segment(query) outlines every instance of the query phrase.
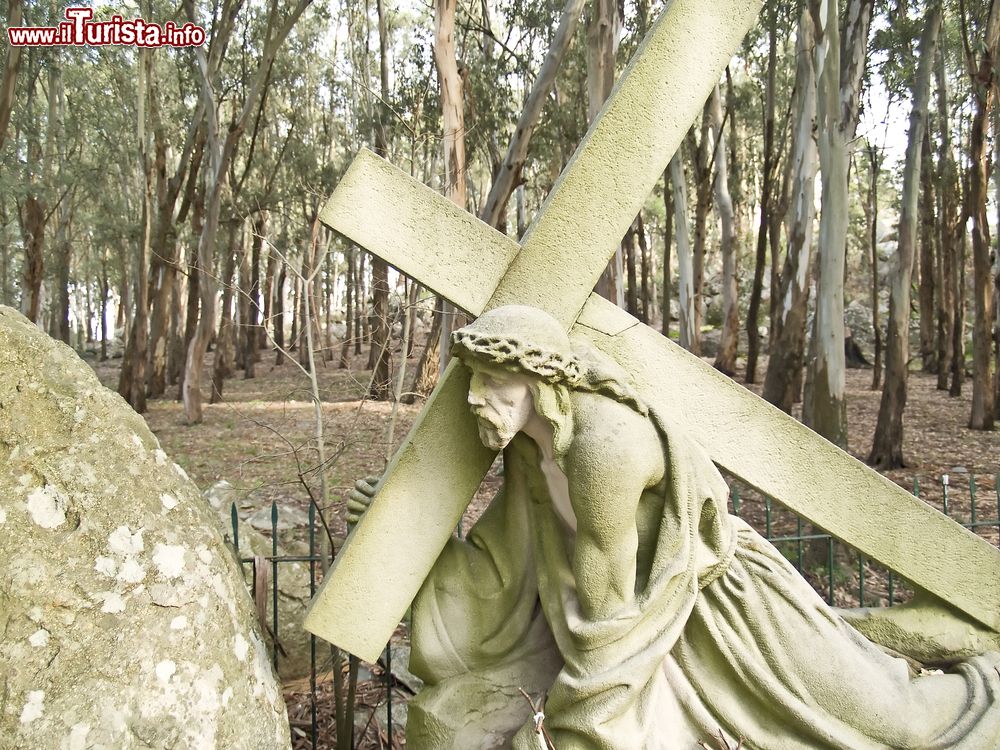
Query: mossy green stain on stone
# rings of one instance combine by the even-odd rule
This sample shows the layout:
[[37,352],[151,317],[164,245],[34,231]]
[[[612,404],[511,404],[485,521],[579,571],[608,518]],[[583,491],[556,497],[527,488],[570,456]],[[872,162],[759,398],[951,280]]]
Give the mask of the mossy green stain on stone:
[[[66,346],[52,340],[16,312],[0,306],[0,443],[5,460],[0,465],[0,506],[4,544],[0,546],[0,673],[5,701],[0,709],[0,736],[17,747],[92,746],[170,748],[201,747],[211,736],[213,746],[238,748],[289,747],[289,733],[284,707],[241,575],[197,490],[165,456],[142,419],[117,395],[102,387],[89,367]],[[241,664],[230,647],[234,633],[245,634],[253,652],[252,663]],[[169,551],[161,561],[167,574],[177,573],[178,549],[184,550],[182,575],[166,575],[152,562],[157,549]],[[158,679],[155,666],[173,661],[176,671],[164,682]],[[164,493],[178,501],[171,510],[163,506]],[[21,723],[26,705],[28,718],[42,710],[41,717]],[[220,710],[227,690],[229,711]],[[185,628],[170,627],[183,616]],[[30,698],[43,691],[45,701]]]

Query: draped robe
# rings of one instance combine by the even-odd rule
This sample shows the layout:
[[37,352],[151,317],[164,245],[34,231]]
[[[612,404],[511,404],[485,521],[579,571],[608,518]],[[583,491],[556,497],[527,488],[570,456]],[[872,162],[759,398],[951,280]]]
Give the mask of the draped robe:
[[[725,481],[703,451],[659,414],[649,414],[667,467],[662,481],[646,490],[645,505],[661,509],[653,522],[641,521],[635,597],[610,617],[588,618],[581,606],[572,564],[575,536],[552,503],[533,440],[519,434],[504,451],[504,486],[465,540],[451,539],[413,605],[411,670],[428,684],[409,705],[408,746],[423,750],[545,747],[521,687],[534,699],[546,692],[542,724],[558,750],[693,749],[722,732],[732,745],[769,750],[812,748],[959,748],[977,750],[1000,747],[1000,654],[986,654],[959,665],[953,673],[912,676],[906,661],[889,656],[838,617],[774,547],[741,520],[727,514]],[[610,478],[599,491],[606,493],[629,468],[630,445],[611,446],[599,430],[615,410],[630,408],[602,396],[573,394],[574,408],[586,399],[592,418],[577,425],[561,466],[571,465],[572,451],[599,448]],[[595,491],[567,472],[570,494]]]

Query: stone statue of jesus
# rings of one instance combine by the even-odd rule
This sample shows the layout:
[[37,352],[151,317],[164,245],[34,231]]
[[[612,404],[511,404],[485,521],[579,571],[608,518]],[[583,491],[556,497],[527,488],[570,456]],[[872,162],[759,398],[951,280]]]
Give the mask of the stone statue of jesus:
[[830,748],[1000,748],[1000,654],[985,654],[958,665],[953,673],[914,675],[905,660],[892,657],[854,630],[829,608],[776,549],[741,520],[727,513],[727,485],[700,447],[640,401],[622,368],[588,346],[571,340],[556,320],[532,307],[510,306],[494,309],[453,334],[453,352],[472,371],[468,399],[485,446],[503,451],[504,485],[465,540],[451,539],[413,604],[411,670],[427,683],[409,706],[407,745],[422,750],[450,748],[555,748],[559,750],[692,749],[722,732],[733,745],[771,750]]

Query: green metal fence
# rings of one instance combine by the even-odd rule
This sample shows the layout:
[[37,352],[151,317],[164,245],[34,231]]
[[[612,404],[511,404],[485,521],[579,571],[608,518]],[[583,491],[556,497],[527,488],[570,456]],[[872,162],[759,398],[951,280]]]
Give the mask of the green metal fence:
[[[730,484],[730,511],[745,520],[780,550],[828,603],[838,606],[889,606],[906,601],[912,593],[904,579],[870,560],[848,545],[815,528],[773,499],[759,494],[733,480]],[[915,478],[912,485],[914,494],[974,532],[1000,547],[1000,474],[986,478],[987,491],[981,490],[974,474],[943,475],[923,485]],[[254,589],[256,597],[269,596],[271,607],[269,622],[261,622],[275,643],[273,658],[276,669],[281,658],[281,624],[279,616],[278,581],[284,564],[299,563],[308,564],[310,596],[314,596],[322,563],[317,544],[315,510],[310,506],[307,527],[308,555],[278,555],[279,507],[271,503],[271,554],[264,557],[244,557],[239,560],[253,574],[251,580],[257,580],[257,565],[267,565],[270,573],[267,593]],[[320,728],[332,721],[332,716],[323,716],[317,682],[318,664],[316,637],[312,636],[310,642],[309,692],[307,718],[292,722],[293,744],[296,748],[316,750],[333,746],[323,743]],[[395,747],[393,733],[393,691],[396,686],[392,671],[391,650],[388,643],[382,662],[382,688],[387,717],[385,738],[389,748]],[[240,522],[235,502],[230,509],[234,546],[239,549]],[[455,533],[462,536],[461,522]],[[258,612],[265,611],[258,600]]]

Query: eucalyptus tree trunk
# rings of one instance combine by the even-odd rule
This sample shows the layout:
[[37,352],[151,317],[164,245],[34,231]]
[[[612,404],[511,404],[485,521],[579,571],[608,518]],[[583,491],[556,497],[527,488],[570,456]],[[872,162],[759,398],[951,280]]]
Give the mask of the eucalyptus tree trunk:
[[786,218],[788,245],[779,289],[772,289],[772,294],[780,295],[780,313],[775,316],[775,327],[762,394],[765,399],[789,414],[799,394],[800,375],[804,362],[805,332],[810,283],[815,215],[815,179],[818,167],[816,142],[814,134],[816,119],[816,72],[814,59],[809,52],[815,44],[815,26],[808,9],[804,9],[799,20],[796,48],[795,111],[789,164],[792,196]]
[[249,286],[246,290],[247,298],[247,324],[244,330],[244,379],[251,379],[255,377],[255,366],[259,358],[258,346],[260,339],[262,309],[260,275],[261,254],[268,230],[268,212],[262,209],[256,216],[253,223],[252,247],[249,272]]
[[346,251],[345,284],[345,335],[340,349],[338,369],[347,369],[350,363],[349,359],[355,311],[353,298],[355,285],[355,250],[352,244]]
[[817,26],[817,69],[818,81],[817,116],[822,184],[822,208],[820,223],[816,312],[814,316],[812,357],[807,378],[803,414],[806,423],[822,436],[844,448],[847,444],[847,419],[845,389],[844,275],[848,220],[848,169],[850,150],[858,123],[860,94],[866,56],[873,0],[848,0],[842,58],[839,10],[839,3],[825,0],[809,0],[809,6]]
[[870,183],[868,201],[871,265],[871,297],[874,340],[873,373],[871,390],[879,390],[881,383],[883,348],[880,317],[878,234],[878,183],[881,171],[881,159],[877,147],[869,142],[868,150],[870,173]]
[[479,218],[491,226],[499,227],[503,224],[507,205],[511,195],[522,179],[522,170],[525,163],[531,138],[553,86],[563,59],[571,43],[585,4],[585,0],[568,0],[564,8],[550,47],[529,92],[510,141],[507,152],[495,177]]
[[681,346],[690,351],[694,350],[696,338],[695,325],[694,268],[689,235],[687,215],[687,191],[682,162],[683,158],[680,149],[672,157],[668,167],[673,190],[674,221],[677,246],[678,272],[679,340]]
[[958,276],[956,232],[958,221],[957,197],[959,192],[956,166],[952,153],[950,131],[947,80],[945,73],[944,46],[948,40],[945,35],[941,40],[935,66],[937,94],[937,121],[940,135],[938,154],[937,186],[939,210],[938,231],[940,287],[939,306],[937,314],[937,343],[938,353],[937,390],[948,390],[955,348],[953,338],[955,329],[957,280]]
[[[465,132],[463,107],[464,97],[463,78],[458,66],[454,34],[456,5],[454,0],[435,0],[435,34],[434,55],[439,77],[444,130],[443,147],[446,197],[462,209],[466,209],[467,199]],[[450,338],[455,322],[455,308],[441,299],[438,351],[440,372],[446,367],[450,356]],[[422,372],[426,377],[432,372],[425,366]]]
[[626,310],[635,317],[639,318],[639,306],[638,281],[636,259],[636,230],[637,219],[629,227],[621,244],[625,261],[626,277]]
[[[241,106],[230,123],[224,138],[219,134],[220,104],[217,100],[216,86],[224,49],[235,25],[236,8],[226,4],[217,25],[212,45],[208,53],[202,48],[196,48],[195,52],[200,78],[202,100],[206,113],[206,152],[205,221],[198,243],[198,263],[202,270],[199,286],[201,312],[195,333],[188,348],[182,392],[186,423],[200,423],[203,419],[201,386],[202,363],[214,330],[216,311],[215,299],[216,289],[211,277],[222,196],[228,181],[229,166],[238,142],[247,125],[251,113],[256,110],[261,95],[270,78],[271,67],[278,52],[296,22],[311,0],[298,0],[279,23],[277,4],[271,4],[267,26],[267,33],[261,58],[248,86]],[[193,1],[189,0],[185,3],[189,17],[194,17]]]
[[969,427],[978,430],[992,430],[995,419],[994,399],[996,387],[994,383],[992,353],[994,314],[993,275],[990,256],[991,246],[986,210],[988,181],[988,154],[986,146],[986,130],[995,96],[996,69],[995,64],[1000,53],[1000,0],[992,0],[980,59],[974,68],[970,58],[973,92],[976,107],[972,122],[969,153],[971,164],[969,207],[972,220],[973,277],[974,288],[973,361],[973,385],[972,404]]
[[176,284],[179,250],[175,220],[175,209],[182,185],[187,177],[187,185],[182,206],[176,217],[176,223],[183,222],[191,204],[204,151],[205,130],[202,126],[204,107],[198,107],[193,117],[176,171],[167,179],[167,146],[162,129],[158,124],[154,106],[155,169],[157,176],[157,189],[156,214],[151,242],[152,297],[151,301],[147,390],[149,397],[160,397],[165,393],[167,381],[168,337],[169,323]]
[[701,354],[701,332],[705,302],[703,293],[704,283],[704,269],[707,243],[708,217],[711,210],[713,182],[711,172],[710,101],[706,100],[701,119],[699,139],[695,145],[694,128],[688,134],[694,156],[692,160],[695,182],[695,201],[693,261],[694,324],[693,329],[692,353]]
[[191,343],[195,337],[200,316],[201,296],[201,288],[199,266],[199,239],[204,225],[204,188],[198,188],[194,199],[191,220],[192,237],[195,238],[189,250],[187,262],[188,274],[188,284],[185,315],[185,324],[181,344],[183,348],[183,356],[175,362],[178,367],[177,378],[178,391],[177,400],[184,401],[184,380],[187,369],[187,357]]
[[941,294],[935,283],[935,227],[936,223],[934,190],[933,183],[934,167],[930,141],[930,128],[929,119],[924,130],[922,145],[919,209],[920,223],[920,274],[918,300],[919,306],[920,353],[923,372],[932,373],[937,371],[935,336],[935,297]]
[[[615,78],[615,63],[621,20],[616,0],[591,0],[587,32],[587,58],[588,122],[593,123],[611,92]],[[599,294],[620,307],[625,307],[624,253],[620,244],[594,289]]]
[[664,204],[665,214],[663,235],[664,239],[664,246],[662,266],[662,276],[661,331],[664,336],[669,337],[670,333],[671,309],[671,244],[673,240],[674,202],[672,181],[670,175],[670,166],[664,171]]
[[648,244],[644,220],[640,211],[635,221],[637,246],[640,257],[640,270],[641,280],[639,289],[641,298],[638,317],[644,323],[649,324],[651,317],[651,308],[654,303],[655,289],[652,277],[652,260]]
[[233,308],[234,275],[236,271],[238,258],[241,266],[245,247],[244,228],[241,222],[231,221],[229,225],[229,239],[220,280],[223,292],[222,297],[220,322],[216,339],[212,372],[212,388],[210,396],[210,403],[220,403],[223,399],[224,385],[225,379],[231,375],[234,363],[235,327]]
[[723,325],[719,349],[714,362],[715,368],[729,376],[735,374],[739,331],[736,230],[736,218],[729,184],[728,155],[719,88],[717,84],[709,100],[710,119],[714,144],[715,177],[714,182],[715,201],[721,224],[721,252],[723,265],[722,284],[723,308]]
[[[22,267],[22,286],[21,311],[30,320],[36,323],[40,321],[45,248],[45,233],[49,210],[47,192],[50,182],[57,117],[57,109],[62,80],[57,56],[53,55],[48,68],[48,115],[46,119],[46,135],[44,149],[34,129],[28,131],[26,149],[27,191],[19,217],[24,248],[24,261]],[[29,70],[29,87],[26,110],[29,121],[34,119],[35,82],[37,77],[34,72]]]
[[965,230],[967,218],[963,213],[955,227],[955,268],[953,278],[953,292],[952,297],[954,305],[952,340],[952,364],[950,374],[949,395],[953,397],[961,397],[962,387],[966,379],[966,310],[965,291],[967,287],[966,278],[967,234]]
[[763,280],[768,248],[767,236],[771,218],[771,206],[774,171],[774,140],[776,84],[777,32],[777,2],[771,2],[768,23],[769,33],[769,45],[765,100],[763,169],[761,181],[760,217],[756,245],[754,271],[746,323],[748,346],[745,380],[749,385],[755,383],[759,350],[759,312],[763,289]]
[[285,346],[285,289],[287,278],[287,263],[282,259],[274,285],[271,318],[275,352],[275,366],[284,365],[287,356]]
[[150,153],[148,109],[152,86],[152,52],[141,48],[138,52],[137,113],[137,131],[139,176],[143,192],[142,200],[140,233],[133,258],[134,306],[134,316],[120,373],[118,393],[140,414],[146,412],[146,367],[148,352],[149,317],[148,300],[148,267],[150,254],[153,217],[153,171],[154,163]]
[[[0,149],[2,149],[6,136],[9,120],[13,107],[22,48],[18,46],[8,46],[7,53],[0,81]],[[8,0],[7,19],[7,28],[21,26],[23,13],[23,0]]]
[[[369,364],[372,370],[372,376],[366,397],[376,400],[386,400],[391,397],[390,362],[391,349],[390,340],[391,329],[388,310],[389,302],[388,267],[385,261],[372,255],[372,278],[373,326]],[[380,57],[379,62],[381,99],[376,106],[377,113],[375,127],[375,152],[384,158],[388,158],[388,113],[386,103],[390,97],[388,77],[388,32],[382,0],[376,0]],[[439,0],[438,5],[450,5],[452,30],[448,32],[454,66],[454,41],[452,37],[454,24],[455,0]],[[453,104],[447,102],[443,92],[442,100],[446,121],[449,115],[448,110]],[[462,99],[460,95],[457,106],[461,116]],[[438,60],[438,41],[435,45],[435,59]]]
[[102,247],[101,252],[101,271],[99,284],[100,294],[100,316],[99,327],[101,339],[100,352],[100,362],[107,361],[108,357],[107,343],[110,335],[107,317],[107,312],[108,300],[110,288],[108,276],[107,259],[107,252],[106,248]]
[[921,167],[925,130],[927,126],[932,68],[935,57],[935,49],[942,19],[942,8],[939,0],[929,7],[920,42],[918,67],[912,90],[913,97],[904,170],[896,257],[891,276],[889,314],[887,329],[885,378],[872,448],[867,462],[882,470],[904,467],[903,450],[903,413],[907,398],[907,379],[909,354],[910,290],[917,240]]
[[[994,403],[995,419],[1000,420],[1000,251],[993,253],[994,295],[994,353],[995,357],[994,368],[994,380],[995,384]],[[995,147],[993,171],[995,195],[1000,196],[1000,150]],[[1000,111],[994,107],[993,120],[993,129],[994,143],[1000,143]],[[997,210],[997,227],[1000,228],[1000,201],[998,201]]]

